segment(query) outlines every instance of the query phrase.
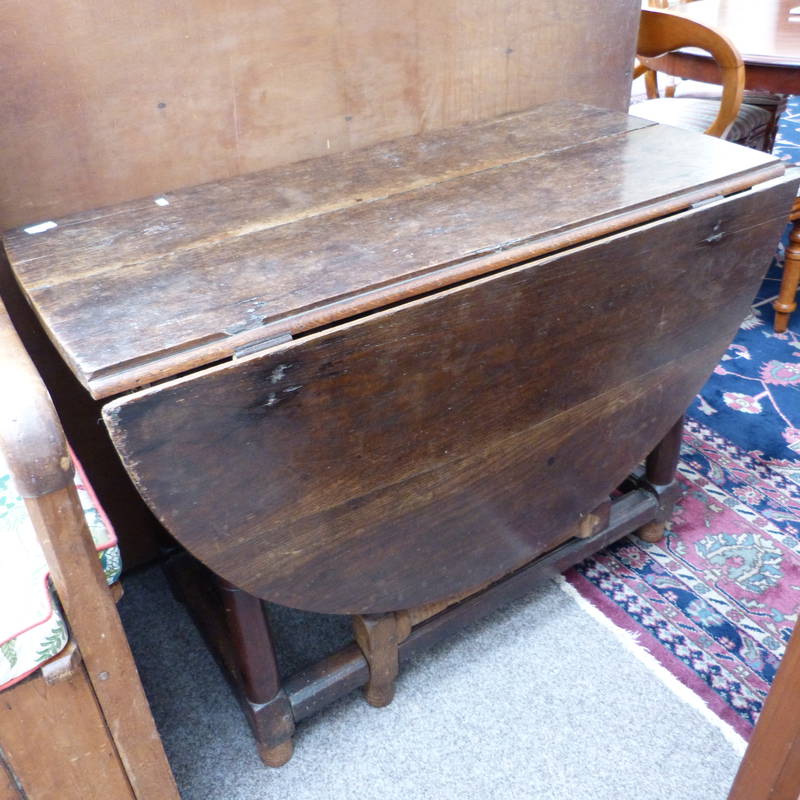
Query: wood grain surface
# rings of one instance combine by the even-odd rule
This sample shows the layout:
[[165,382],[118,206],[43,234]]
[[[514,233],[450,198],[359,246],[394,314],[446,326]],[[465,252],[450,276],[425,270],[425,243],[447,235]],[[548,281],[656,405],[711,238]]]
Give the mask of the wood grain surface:
[[[96,703],[102,711],[102,718],[115,746],[115,757],[121,760],[125,774],[137,800],[179,800],[179,794],[145,695],[127,638],[100,565],[75,486],[74,484],[44,495],[25,499],[25,504],[44,554],[53,583],[70,626],[71,633],[79,647]],[[97,785],[100,797],[116,796],[99,781]]]
[[[80,665],[68,679],[50,685],[38,674],[3,693],[0,699],[0,739],[9,770],[25,793],[2,795],[3,800],[21,798],[61,798],[65,800],[107,800],[112,797],[121,800],[133,800],[137,797],[128,781],[84,667]],[[0,789],[3,789],[2,770],[0,765]]]
[[592,109],[575,109],[576,125],[563,125],[570,108],[558,104],[490,122],[382,145],[344,157],[329,157],[169,195],[169,206],[159,207],[151,200],[61,221],[56,229],[32,235],[20,229],[5,236],[10,262],[23,288],[63,356],[96,398],[108,396],[231,356],[242,345],[289,332],[296,334],[687,207],[693,202],[737,190],[782,173],[783,165],[772,157],[725,142]]
[[4,55],[0,96],[0,228],[52,219],[66,214],[334,152],[342,152],[396,137],[491,117],[561,98],[622,110],[627,106],[639,13],[638,0],[607,0],[601,6],[577,0],[440,0],[434,3],[417,0],[296,0],[290,4],[251,0],[223,3],[206,0],[141,0],[134,4],[112,0],[98,5],[52,0],[44,17],[25,0],[5,0],[0,31],[0,50]]
[[800,635],[796,626],[786,649],[729,794],[727,800],[796,800],[800,795]]
[[146,500],[180,542],[218,574],[254,595],[309,610],[343,613],[381,612],[434,602],[509,572],[563,539],[655,445],[674,424],[724,350],[747,309],[797,188],[789,179],[453,288],[111,402],[103,412],[124,462]]
[[[44,711],[34,710],[35,694],[16,693],[16,717],[0,713],[0,739],[6,747],[6,723],[19,728],[13,742],[28,769],[54,781],[53,788],[27,788],[31,797],[135,797],[139,800],[177,800],[178,793],[117,611],[97,554],[73,479],[74,472],[64,434],[46,389],[0,302],[0,386],[11,387],[0,397],[0,448],[10,467],[12,482],[22,495],[66,619],[86,669],[67,698],[43,697]],[[45,739],[80,768],[73,774],[61,776],[56,752],[51,759],[43,756],[42,743]],[[121,763],[122,781],[133,788],[133,794],[127,794],[102,772],[112,759]],[[2,694],[2,703],[9,703],[18,687]],[[63,779],[64,787],[57,790],[58,781]]]

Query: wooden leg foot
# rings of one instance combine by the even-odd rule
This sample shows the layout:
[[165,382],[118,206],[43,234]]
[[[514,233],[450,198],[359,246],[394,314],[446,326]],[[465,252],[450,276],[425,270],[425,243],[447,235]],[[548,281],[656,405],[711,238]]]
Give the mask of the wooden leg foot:
[[370,705],[376,708],[388,706],[393,700],[395,693],[395,688],[393,680],[391,683],[385,686],[374,686],[371,681],[365,688],[364,693],[365,698]]
[[646,459],[645,484],[659,499],[660,507],[654,519],[637,530],[636,534],[644,541],[651,543],[659,542],[664,538],[665,523],[670,517],[676,496],[680,494],[675,475],[680,453],[680,449],[683,427],[683,416],[671,428]]
[[383,707],[391,703],[395,693],[394,683],[399,670],[398,647],[400,639],[397,619],[394,613],[379,615],[353,616],[353,626],[356,641],[368,662],[370,671],[370,677],[364,691],[367,702],[374,707]]
[[774,331],[777,333],[783,333],[787,330],[791,314],[790,313],[778,312],[776,311],[774,318]]
[[273,747],[267,747],[263,745],[259,745],[259,753],[263,763],[267,766],[276,768],[282,766],[288,762],[293,754],[293,740],[291,738]]
[[290,759],[293,751],[294,718],[290,702],[282,686],[270,630],[260,600],[218,577],[218,584],[237,667],[239,683],[244,697],[240,698],[258,744],[259,753],[264,764],[271,767],[280,767]]
[[787,330],[791,314],[797,308],[796,298],[800,276],[800,219],[796,219],[795,215],[800,213],[800,200],[797,200],[793,209],[792,216],[794,223],[789,239],[789,245],[786,250],[784,269],[778,297],[772,305],[775,311],[774,328],[775,332],[781,333]]
[[653,521],[643,526],[636,531],[636,535],[645,542],[654,543],[661,541],[664,536],[665,526],[664,522]]

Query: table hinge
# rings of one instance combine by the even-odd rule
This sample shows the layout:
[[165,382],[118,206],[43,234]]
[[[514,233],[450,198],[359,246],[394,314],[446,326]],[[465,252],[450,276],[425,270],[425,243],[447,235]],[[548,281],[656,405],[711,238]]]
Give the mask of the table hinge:
[[236,359],[253,354],[277,345],[292,341],[292,335],[288,332],[284,332],[268,338],[247,343],[235,349],[232,358]]

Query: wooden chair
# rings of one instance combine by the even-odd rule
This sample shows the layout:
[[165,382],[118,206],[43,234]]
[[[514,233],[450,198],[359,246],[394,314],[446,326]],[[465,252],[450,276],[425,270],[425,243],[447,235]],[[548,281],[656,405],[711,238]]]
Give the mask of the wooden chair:
[[790,216],[790,220],[793,224],[789,239],[789,244],[785,253],[785,259],[784,270],[778,297],[772,304],[775,311],[774,328],[776,332],[781,333],[786,331],[792,314],[797,307],[796,297],[800,280],[800,197],[798,197],[793,206]]
[[112,797],[121,800],[178,800],[178,794],[123,629],[91,538],[73,479],[74,471],[60,423],[44,386],[0,302],[0,384],[8,389],[0,394],[0,444],[18,492],[23,498],[46,557],[50,574],[71,633],[71,641],[61,658],[2,693],[3,711],[0,717],[2,756],[0,763],[0,797],[11,799],[56,797],[66,800]]
[[[744,65],[740,54],[728,38],[708,27],[688,19],[656,11],[642,10],[637,49],[638,63],[634,71],[634,77],[644,76],[649,99],[631,106],[630,113],[658,122],[701,132],[738,143],[762,149],[766,130],[772,121],[773,115],[767,108],[742,102],[744,90]],[[721,91],[719,99],[712,98],[679,96],[659,97],[657,84],[658,58],[668,52],[685,47],[694,47],[709,52],[721,70]]]
[[[785,103],[781,96],[770,97],[761,93],[744,97],[744,66],[741,56],[728,38],[712,29],[685,18],[656,11],[643,10],[637,44],[637,63],[633,78],[644,76],[649,100],[631,105],[630,113],[659,122],[703,132],[751,147],[769,152],[773,145],[779,115]],[[698,47],[710,53],[720,67],[722,87],[719,100],[708,97],[680,95],[680,86],[673,97],[659,97],[657,80],[658,58],[668,52],[682,47]],[[793,224],[779,295],[774,303],[776,332],[786,332],[791,314],[797,307],[796,296],[800,279],[800,197],[793,206],[790,218]],[[743,97],[752,102],[742,102]]]

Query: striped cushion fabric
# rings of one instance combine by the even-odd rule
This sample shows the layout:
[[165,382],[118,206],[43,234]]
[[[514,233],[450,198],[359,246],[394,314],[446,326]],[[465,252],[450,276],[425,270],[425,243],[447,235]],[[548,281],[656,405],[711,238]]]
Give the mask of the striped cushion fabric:
[[[703,132],[712,124],[719,111],[719,100],[709,99],[676,97],[674,98],[657,98],[632,105],[629,109],[630,114],[675,127]],[[743,103],[735,121],[725,138],[739,144],[758,147],[772,119],[772,114],[767,108]]]
[[[723,88],[719,85],[690,80],[680,80],[675,87],[674,97],[679,98],[685,97],[692,98],[714,99],[720,100]],[[776,108],[785,109],[787,101],[787,96],[770,92],[751,90],[745,90],[743,97],[743,103],[750,105],[755,105],[774,109]]]

